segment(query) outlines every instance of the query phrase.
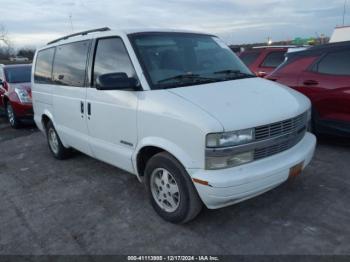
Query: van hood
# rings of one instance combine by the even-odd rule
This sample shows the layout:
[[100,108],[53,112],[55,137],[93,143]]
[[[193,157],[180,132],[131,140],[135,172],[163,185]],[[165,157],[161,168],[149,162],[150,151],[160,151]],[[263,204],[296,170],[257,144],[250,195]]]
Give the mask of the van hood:
[[259,78],[250,78],[248,79],[236,80],[185,87],[170,89],[168,91],[196,105],[216,119],[222,124],[224,131],[231,131],[260,126],[284,120],[295,117],[309,109],[311,104],[308,98],[300,93],[280,84],[267,80]]

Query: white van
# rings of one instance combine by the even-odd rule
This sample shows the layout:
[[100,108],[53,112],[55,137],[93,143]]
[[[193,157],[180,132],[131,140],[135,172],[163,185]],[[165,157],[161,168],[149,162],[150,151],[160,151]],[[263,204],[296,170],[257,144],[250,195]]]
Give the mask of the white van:
[[33,101],[36,125],[47,135],[49,148],[54,156],[59,159],[67,158],[72,148],[136,175],[139,180],[145,183],[148,195],[155,210],[165,220],[175,223],[184,223],[194,218],[200,211],[203,204],[210,209],[221,208],[261,194],[281,184],[291,176],[297,176],[310,162],[314,154],[316,139],[307,129],[310,118],[310,101],[303,95],[289,88],[273,82],[255,77],[231,50],[218,37],[208,34],[168,30],[149,30],[111,31],[107,27],[68,36],[54,41],[36,52],[32,75]]

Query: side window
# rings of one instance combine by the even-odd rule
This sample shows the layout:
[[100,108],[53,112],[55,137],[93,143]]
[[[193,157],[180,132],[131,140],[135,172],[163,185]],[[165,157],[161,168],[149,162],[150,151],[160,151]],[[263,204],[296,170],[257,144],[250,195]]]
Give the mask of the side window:
[[314,68],[314,71],[325,74],[338,75],[350,75],[350,50],[346,50],[348,51],[342,51],[330,53],[323,58]]
[[277,67],[284,62],[285,58],[285,52],[273,52],[269,53],[262,64],[262,67],[270,67],[275,68]]
[[52,66],[55,49],[56,48],[50,48],[38,52],[36,62],[34,76],[34,81],[35,83],[44,84],[51,84],[52,82]]
[[259,56],[260,54],[260,52],[249,52],[242,54],[240,58],[244,63],[244,64],[248,66],[254,63]]
[[123,42],[120,38],[109,38],[103,39],[98,40],[96,50],[94,68],[93,76],[94,84],[97,77],[104,74],[115,73],[127,73],[128,77],[132,77],[137,78],[136,73],[133,66]]
[[53,76],[55,84],[69,86],[79,87],[83,87],[85,83],[87,58],[90,44],[90,41],[82,41],[63,45],[57,47],[54,61],[53,72]]

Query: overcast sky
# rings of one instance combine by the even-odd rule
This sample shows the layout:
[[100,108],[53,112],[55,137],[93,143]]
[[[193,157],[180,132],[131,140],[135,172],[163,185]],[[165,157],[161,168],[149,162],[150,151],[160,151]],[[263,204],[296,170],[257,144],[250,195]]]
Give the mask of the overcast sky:
[[[53,39],[72,32],[105,26],[113,28],[148,27],[161,27],[181,29],[193,29],[216,34],[222,37],[227,43],[232,44],[259,42],[265,42],[269,36],[274,40],[286,40],[298,37],[312,37],[322,33],[330,35],[334,27],[342,24],[342,16],[344,0],[193,0],[0,0],[1,12],[0,21],[7,29],[12,40],[16,47],[29,46],[39,46]],[[350,23],[350,0],[346,22]],[[70,23],[69,15],[72,15],[73,29]]]

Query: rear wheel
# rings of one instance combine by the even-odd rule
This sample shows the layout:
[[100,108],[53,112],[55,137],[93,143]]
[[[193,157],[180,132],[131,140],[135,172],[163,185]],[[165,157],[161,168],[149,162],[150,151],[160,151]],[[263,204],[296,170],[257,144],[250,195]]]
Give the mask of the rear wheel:
[[65,148],[62,143],[51,121],[49,121],[46,126],[47,139],[49,147],[49,148],[54,157],[60,160],[66,159],[71,156],[71,151],[69,148]]
[[6,105],[6,112],[8,120],[11,126],[11,127],[15,128],[19,128],[20,126],[20,121],[17,117],[13,108],[10,102],[9,101]]
[[164,220],[174,223],[185,223],[195,218],[199,213],[203,205],[193,184],[188,174],[181,164],[172,156],[165,152],[157,154],[150,159],[146,165],[145,174],[146,187],[149,198],[154,209]]

